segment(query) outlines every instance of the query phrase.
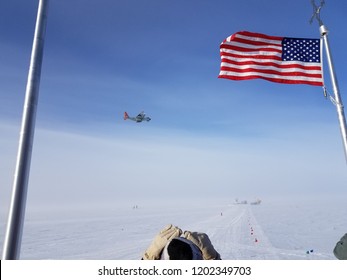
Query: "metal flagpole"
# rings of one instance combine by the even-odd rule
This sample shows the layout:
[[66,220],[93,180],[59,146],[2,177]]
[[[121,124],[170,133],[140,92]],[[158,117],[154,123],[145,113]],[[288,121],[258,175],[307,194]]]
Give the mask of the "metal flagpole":
[[19,259],[23,227],[24,222],[27,193],[27,189],[29,174],[34,134],[35,126],[36,112],[38,100],[41,71],[43,56],[44,38],[46,29],[48,5],[48,0],[40,0],[39,2],[37,18],[30,63],[22,120],[16,167],[13,186],[11,202],[5,238],[4,242],[2,259]]
[[329,43],[327,35],[328,31],[320,18],[320,11],[325,2],[324,0],[321,0],[320,6],[317,6],[313,0],[311,1],[314,11],[310,21],[312,23],[313,19],[316,18],[319,24],[319,28],[321,36],[323,39],[326,52],[327,58],[331,79],[334,95],[333,102],[337,109],[337,111],[340,127],[344,149],[345,157],[347,164],[347,129],[346,120],[344,112],[344,108],[340,94],[332,58],[330,51]]
[[334,95],[334,103],[336,107],[339,121],[344,148],[346,163],[347,161],[347,131],[346,120],[344,112],[344,108],[340,94],[337,79],[335,73],[334,66],[331,55],[330,50],[329,44],[328,37],[327,38],[328,31],[324,25],[320,25],[320,32],[323,39],[326,51],[329,68],[331,79]]

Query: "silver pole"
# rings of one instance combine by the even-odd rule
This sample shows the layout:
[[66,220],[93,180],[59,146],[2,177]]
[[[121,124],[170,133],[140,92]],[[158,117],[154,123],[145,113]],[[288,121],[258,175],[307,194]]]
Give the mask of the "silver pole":
[[27,83],[25,101],[23,111],[22,121],[16,167],[13,186],[11,202],[5,238],[2,259],[19,259],[25,212],[30,165],[32,150],[35,127],[36,113],[38,100],[41,71],[43,56],[44,38],[46,29],[48,5],[48,0],[40,0],[39,2],[37,18],[29,71]]
[[322,25],[324,24],[320,25],[320,32],[323,39],[326,51],[329,68],[331,79],[334,95],[334,102],[336,106],[337,110],[340,127],[343,142],[346,162],[347,162],[347,131],[346,120],[344,112],[344,108],[341,97],[340,96],[338,84],[335,73],[333,62],[330,51],[329,43],[327,35],[328,31],[324,25]]

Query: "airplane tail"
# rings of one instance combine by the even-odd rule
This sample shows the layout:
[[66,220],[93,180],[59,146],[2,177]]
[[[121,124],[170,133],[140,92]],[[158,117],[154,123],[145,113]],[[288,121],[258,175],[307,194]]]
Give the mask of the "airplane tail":
[[124,120],[127,120],[129,117],[127,113],[128,112],[124,112]]

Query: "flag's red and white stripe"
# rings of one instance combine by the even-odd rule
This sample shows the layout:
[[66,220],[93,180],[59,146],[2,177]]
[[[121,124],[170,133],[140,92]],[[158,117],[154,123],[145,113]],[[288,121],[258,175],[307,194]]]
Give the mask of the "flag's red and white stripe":
[[270,36],[262,34],[243,31],[234,34],[230,36],[222,42],[220,47],[221,63],[219,78],[224,78],[234,80],[244,80],[260,78],[274,82],[292,84],[307,84],[319,86],[323,86],[322,69],[321,62],[306,62],[293,60],[287,61],[282,60],[282,41],[285,37]]

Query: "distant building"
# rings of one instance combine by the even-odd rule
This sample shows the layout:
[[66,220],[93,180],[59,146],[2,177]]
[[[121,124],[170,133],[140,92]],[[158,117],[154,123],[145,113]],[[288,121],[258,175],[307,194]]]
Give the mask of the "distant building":
[[248,203],[247,200],[244,200],[239,202],[238,199],[235,199],[235,204],[247,204]]

